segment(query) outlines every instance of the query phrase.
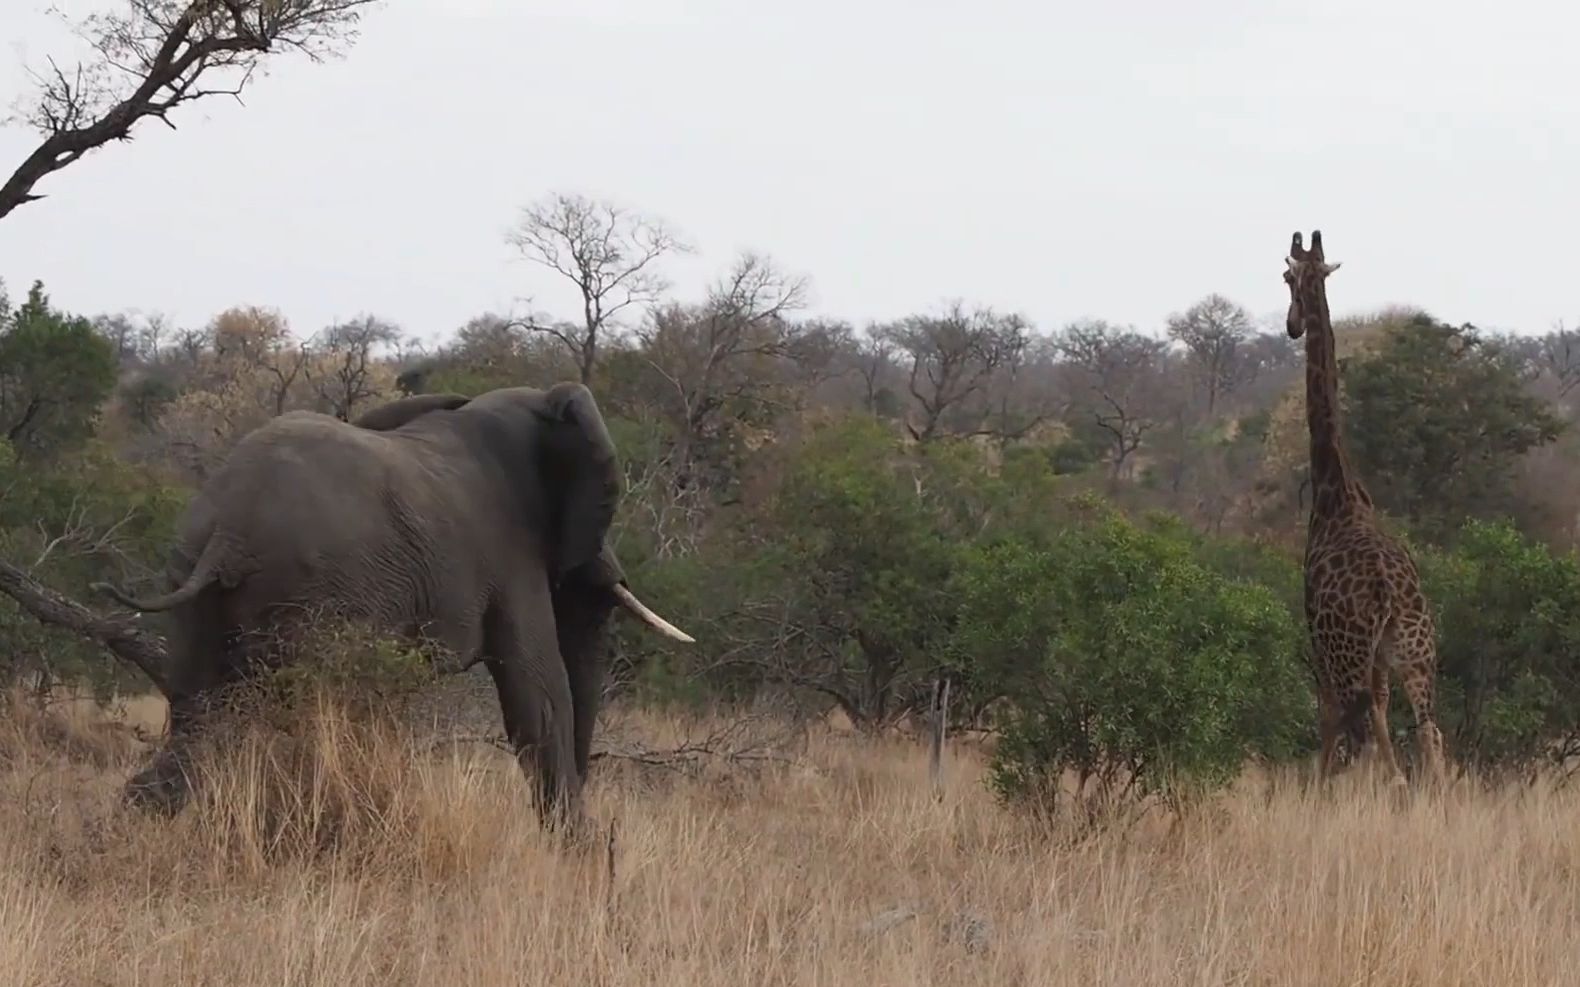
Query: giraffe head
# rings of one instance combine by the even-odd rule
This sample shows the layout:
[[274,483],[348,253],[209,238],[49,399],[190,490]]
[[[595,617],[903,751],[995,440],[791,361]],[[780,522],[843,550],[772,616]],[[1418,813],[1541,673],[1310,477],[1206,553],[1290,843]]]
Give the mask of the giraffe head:
[[1311,249],[1304,249],[1301,232],[1293,233],[1291,248],[1286,260],[1287,269],[1282,276],[1289,287],[1291,299],[1286,322],[1286,329],[1290,338],[1299,339],[1305,334],[1308,319],[1324,315],[1327,311],[1325,284],[1326,277],[1340,268],[1342,262],[1329,264],[1325,261],[1320,231],[1313,231]]

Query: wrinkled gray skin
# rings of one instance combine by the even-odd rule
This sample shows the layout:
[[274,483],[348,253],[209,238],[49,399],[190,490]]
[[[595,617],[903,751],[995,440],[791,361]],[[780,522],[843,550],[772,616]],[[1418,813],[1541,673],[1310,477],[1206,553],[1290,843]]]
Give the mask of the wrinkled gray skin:
[[[577,820],[604,673],[602,633],[626,580],[605,540],[622,488],[615,450],[590,392],[580,384],[562,383],[546,391],[526,387],[498,389],[469,400],[457,395],[419,395],[375,408],[352,425],[318,413],[292,411],[247,434],[190,504],[167,570],[172,593],[141,601],[102,583],[99,588],[134,609],[171,612],[170,733],[166,748],[126,786],[129,800],[170,812],[180,811],[191,791],[184,764],[204,701],[272,656],[249,632],[287,628],[298,605],[330,608],[448,648],[456,672],[482,660],[495,681],[507,735],[535,785],[536,804],[548,824]],[[646,622],[671,636],[691,640],[653,619]]]

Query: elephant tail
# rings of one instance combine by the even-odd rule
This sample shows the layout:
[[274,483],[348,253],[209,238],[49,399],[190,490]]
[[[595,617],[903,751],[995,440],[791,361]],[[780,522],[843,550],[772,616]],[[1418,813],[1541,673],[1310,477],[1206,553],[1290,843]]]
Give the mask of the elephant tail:
[[164,595],[146,599],[132,597],[117,587],[105,582],[91,583],[91,588],[108,596],[125,606],[140,612],[154,612],[168,610],[192,600],[209,585],[221,577],[224,559],[226,539],[211,536],[192,571],[180,587]]

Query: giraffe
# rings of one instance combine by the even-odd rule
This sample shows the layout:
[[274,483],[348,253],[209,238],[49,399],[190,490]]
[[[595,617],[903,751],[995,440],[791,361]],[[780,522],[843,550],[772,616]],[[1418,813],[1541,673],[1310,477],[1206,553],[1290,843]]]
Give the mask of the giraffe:
[[1405,783],[1386,728],[1391,672],[1397,674],[1414,713],[1420,756],[1431,780],[1441,779],[1444,769],[1443,739],[1434,717],[1436,662],[1435,625],[1423,593],[1416,565],[1408,550],[1379,526],[1373,501],[1348,460],[1341,439],[1335,346],[1325,287],[1326,280],[1341,264],[1325,262],[1320,230],[1313,232],[1310,250],[1304,249],[1300,232],[1294,233],[1283,277],[1291,290],[1286,329],[1291,339],[1305,338],[1307,419],[1310,438],[1310,482],[1313,495],[1304,565],[1305,612],[1319,697],[1320,779],[1332,777],[1334,753],[1341,733],[1348,737],[1352,755],[1360,752],[1370,733],[1392,785]]

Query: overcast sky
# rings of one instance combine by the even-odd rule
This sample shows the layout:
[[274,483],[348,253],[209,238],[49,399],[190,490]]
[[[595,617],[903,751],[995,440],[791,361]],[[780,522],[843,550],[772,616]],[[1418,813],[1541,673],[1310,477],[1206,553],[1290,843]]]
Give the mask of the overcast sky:
[[[348,57],[325,65],[283,56],[248,90],[245,106],[217,98],[178,113],[176,132],[153,122],[39,184],[48,197],[0,220],[0,271],[14,295],[41,277],[59,304],[75,311],[159,310],[191,326],[234,304],[277,306],[300,334],[369,311],[430,339],[485,311],[508,311],[530,294],[543,309],[571,312],[561,285],[517,258],[502,236],[521,206],[552,189],[585,191],[667,218],[698,244],[699,256],[671,268],[682,292],[695,293],[742,248],[758,249],[812,278],[814,310],[864,323],[963,299],[1022,312],[1046,330],[1080,317],[1102,317],[1150,330],[1206,292],[1222,291],[1261,316],[1286,305],[1281,258],[1293,229],[1323,229],[1329,258],[1345,262],[1329,287],[1336,313],[1411,302],[1451,321],[1530,332],[1580,320],[1580,108],[1573,60],[1580,4],[1515,0],[1496,5],[1455,0],[1133,0],[1129,3],[931,0],[389,0],[369,13]],[[21,67],[74,49],[39,0],[0,0],[0,103],[27,84]],[[0,129],[0,175],[9,174],[38,138],[16,124]]]

